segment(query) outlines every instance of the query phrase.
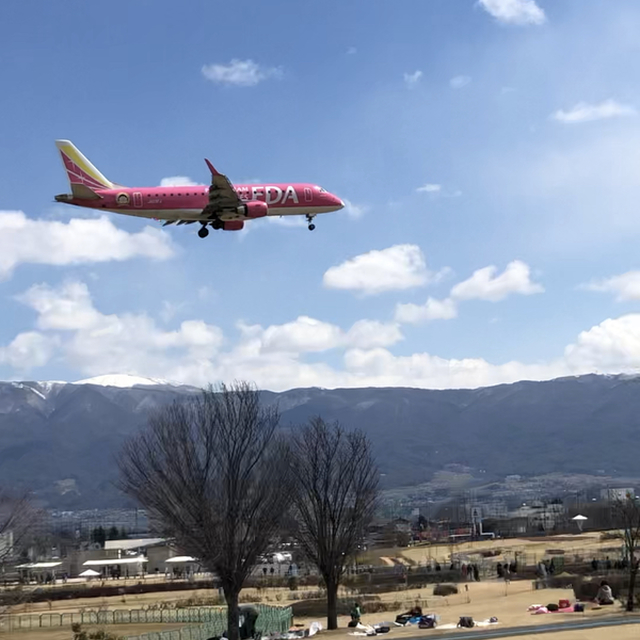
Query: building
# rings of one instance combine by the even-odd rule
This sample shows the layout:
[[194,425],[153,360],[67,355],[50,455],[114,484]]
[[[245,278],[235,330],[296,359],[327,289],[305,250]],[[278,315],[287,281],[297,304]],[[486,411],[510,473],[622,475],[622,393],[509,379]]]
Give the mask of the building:
[[606,501],[613,502],[626,499],[627,495],[636,496],[634,488],[625,487],[623,488],[608,488],[601,490],[600,495],[601,499]]

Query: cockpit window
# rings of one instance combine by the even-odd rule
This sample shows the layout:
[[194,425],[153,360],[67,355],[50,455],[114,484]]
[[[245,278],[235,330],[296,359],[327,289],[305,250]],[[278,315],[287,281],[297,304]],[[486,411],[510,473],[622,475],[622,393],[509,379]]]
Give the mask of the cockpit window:
[[317,187],[320,193],[326,193],[326,189],[325,189],[321,187]]

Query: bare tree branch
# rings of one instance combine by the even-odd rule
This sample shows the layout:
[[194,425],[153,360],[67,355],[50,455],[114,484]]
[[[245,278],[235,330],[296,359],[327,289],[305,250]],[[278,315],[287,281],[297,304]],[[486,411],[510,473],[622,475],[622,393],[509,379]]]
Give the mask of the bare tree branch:
[[27,492],[16,494],[0,490],[0,563],[6,562],[17,554],[26,538],[32,533],[33,528],[40,516],[33,504],[31,494]]
[[138,499],[160,525],[165,536],[172,538],[183,552],[199,558],[208,569],[218,575],[228,604],[228,639],[238,639],[238,594],[260,555],[265,552],[287,510],[292,476],[288,448],[276,433],[279,417],[277,409],[261,407],[259,400],[259,392],[247,383],[236,383],[229,387],[223,385],[216,391],[210,387],[198,397],[167,406],[152,417],[146,430],[125,445],[120,465],[122,489]]
[[613,509],[617,523],[621,525],[629,575],[629,587],[627,596],[626,611],[633,611],[635,604],[635,587],[638,574],[640,570],[640,500],[635,495],[627,494],[626,498],[614,500]]
[[328,426],[319,416],[293,434],[292,443],[296,488],[294,495],[295,536],[309,559],[317,565],[327,587],[328,629],[337,629],[337,590],[348,562],[357,550],[373,517],[377,501],[379,474],[367,436],[359,431],[347,432],[337,423]]

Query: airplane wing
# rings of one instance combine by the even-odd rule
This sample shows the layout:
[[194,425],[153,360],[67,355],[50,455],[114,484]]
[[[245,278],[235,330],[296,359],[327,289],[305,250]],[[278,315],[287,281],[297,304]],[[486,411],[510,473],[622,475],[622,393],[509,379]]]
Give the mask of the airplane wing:
[[230,220],[237,217],[241,217],[238,213],[238,207],[243,203],[236,190],[228,178],[217,171],[208,159],[204,159],[211,173],[211,184],[209,188],[209,203],[204,209],[202,213],[203,217],[212,218],[218,218],[224,220]]
[[165,221],[163,226],[174,224],[178,225],[191,224],[208,220],[214,220],[229,221],[244,218],[237,210],[243,202],[230,180],[225,175],[218,172],[207,158],[205,161],[211,173],[211,184],[209,188],[209,202],[201,212],[199,220],[190,220],[170,219]]

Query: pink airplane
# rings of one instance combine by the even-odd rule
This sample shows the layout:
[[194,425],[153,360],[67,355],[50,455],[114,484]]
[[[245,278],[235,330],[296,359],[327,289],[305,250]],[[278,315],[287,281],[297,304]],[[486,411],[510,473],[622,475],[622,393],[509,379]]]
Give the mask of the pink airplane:
[[226,176],[218,172],[209,161],[205,160],[211,173],[211,186],[181,186],[130,188],[109,181],[69,140],[57,140],[56,145],[60,153],[69,180],[72,194],[55,195],[55,201],[89,208],[133,216],[164,220],[164,225],[200,223],[199,236],[203,239],[209,235],[208,224],[215,229],[232,230],[242,230],[245,221],[266,216],[306,215],[309,230],[314,230],[313,218],[319,214],[337,211],[345,207],[341,199],[314,184],[298,183],[233,185]]

